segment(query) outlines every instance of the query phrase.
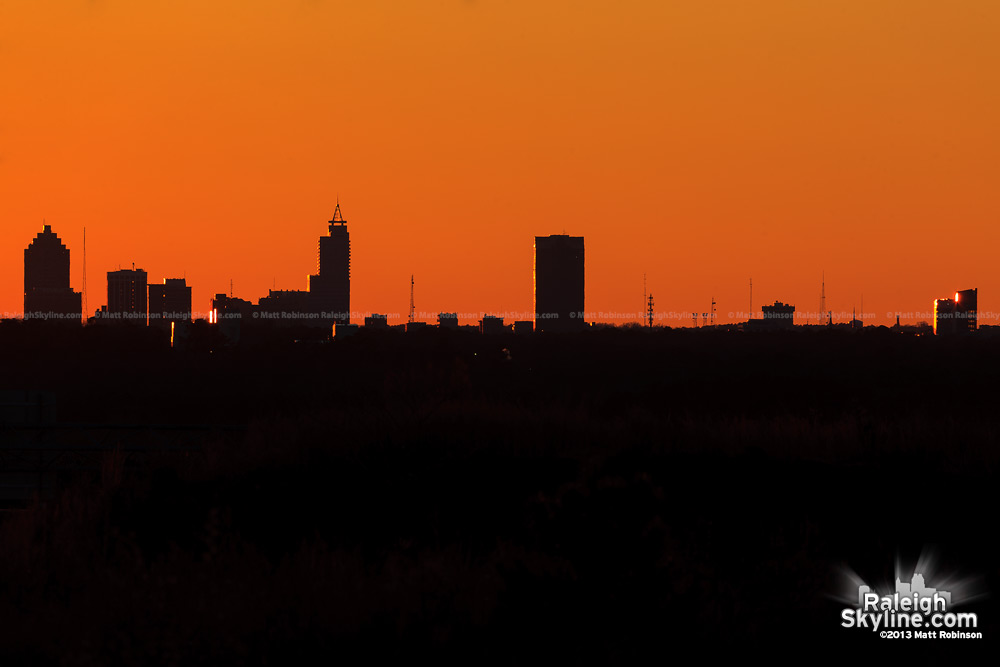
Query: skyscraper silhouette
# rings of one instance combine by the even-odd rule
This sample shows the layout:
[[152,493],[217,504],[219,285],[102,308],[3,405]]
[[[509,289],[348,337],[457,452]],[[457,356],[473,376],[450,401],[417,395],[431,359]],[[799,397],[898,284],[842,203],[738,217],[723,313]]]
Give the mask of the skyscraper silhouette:
[[29,319],[44,319],[59,320],[81,324],[82,308],[81,294],[72,290],[70,286],[70,251],[52,230],[50,225],[44,225],[42,232],[38,233],[24,252],[24,318]]
[[954,299],[935,299],[934,304],[934,334],[939,335],[948,335],[973,332],[977,329],[978,299],[977,289],[969,289],[956,292]]
[[133,269],[107,272],[108,301],[107,312],[110,317],[134,322],[145,325],[147,320],[147,274],[143,269]]
[[536,331],[561,332],[580,331],[585,327],[584,316],[585,271],[584,258],[584,238],[565,235],[552,235],[547,237],[535,237],[534,252],[534,306]]
[[338,202],[332,218],[329,222],[329,235],[319,238],[318,274],[309,276],[308,287],[313,309],[321,315],[321,321],[339,324],[350,324],[350,242],[345,220],[342,215]]
[[149,326],[157,326],[168,327],[172,324],[187,324],[191,322],[192,301],[191,294],[191,287],[186,284],[186,279],[181,278],[177,279],[165,279],[163,284],[148,285]]

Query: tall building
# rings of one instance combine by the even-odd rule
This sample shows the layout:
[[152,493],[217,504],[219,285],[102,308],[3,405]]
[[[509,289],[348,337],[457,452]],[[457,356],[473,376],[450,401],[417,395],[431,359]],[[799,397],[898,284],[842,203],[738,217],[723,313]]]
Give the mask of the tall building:
[[553,235],[545,237],[535,237],[534,250],[534,297],[535,331],[564,332],[584,330],[584,299],[585,289],[584,238],[565,235]]
[[72,290],[70,286],[70,251],[52,230],[50,225],[44,225],[42,232],[38,233],[24,252],[24,318],[29,319],[42,319],[61,320],[79,324],[82,319],[82,305],[81,294]]
[[318,315],[312,304],[312,296],[309,291],[297,290],[269,290],[268,296],[259,299],[256,314],[256,320],[262,324],[273,325],[309,325],[314,326],[321,324]]
[[192,309],[191,287],[186,285],[186,278],[178,279],[165,279],[163,284],[152,284],[148,286],[148,300],[149,322],[150,326],[167,326],[174,324],[191,323]]
[[350,324],[350,245],[349,234],[338,202],[332,218],[329,222],[329,235],[319,238],[318,274],[309,276],[308,285],[313,310],[320,314],[320,319],[323,323]]
[[954,299],[935,299],[934,304],[934,335],[945,335],[971,332],[977,330],[978,302],[978,292],[976,288],[956,292]]
[[108,303],[105,315],[110,318],[136,322],[145,325],[147,321],[147,274],[143,269],[134,269],[113,271],[107,273]]
[[956,327],[964,332],[971,332],[977,330],[978,304],[978,289],[974,288],[956,292],[955,296],[956,310]]
[[954,317],[955,311],[955,303],[953,299],[935,299],[934,304],[934,314],[933,327],[935,335],[943,335],[956,333],[955,321]]
[[215,324],[226,338],[233,343],[239,342],[244,322],[249,326],[254,314],[254,306],[250,301],[233,297],[224,293],[219,293],[212,300],[212,309],[209,316],[210,323]]

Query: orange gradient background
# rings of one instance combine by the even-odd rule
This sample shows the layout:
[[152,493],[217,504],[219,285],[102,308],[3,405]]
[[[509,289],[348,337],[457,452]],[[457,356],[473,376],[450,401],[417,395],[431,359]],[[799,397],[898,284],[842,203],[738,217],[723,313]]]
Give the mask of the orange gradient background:
[[513,320],[532,310],[532,237],[564,232],[586,237],[587,313],[635,313],[635,317],[591,316],[604,321],[639,319],[645,272],[659,311],[689,314],[663,324],[690,325],[690,312],[707,312],[714,295],[722,323],[747,310],[751,276],[755,307],[778,298],[816,316],[824,270],[829,309],[848,312],[862,301],[870,323],[928,319],[933,299],[978,286],[981,311],[1000,310],[995,254],[1000,251],[1000,4],[994,1],[886,0],[478,0],[336,2],[297,0],[1,0],[0,5],[0,313],[22,310],[23,250],[46,220],[72,250],[72,286],[81,289],[83,227],[87,229],[88,305],[91,312],[106,302],[106,271],[137,264],[155,281],[184,276],[193,287],[195,311],[206,311],[213,293],[230,291],[255,302],[271,288],[304,289],[338,196],[352,236],[352,310],[407,316],[410,274],[415,274],[417,312],[506,313]]

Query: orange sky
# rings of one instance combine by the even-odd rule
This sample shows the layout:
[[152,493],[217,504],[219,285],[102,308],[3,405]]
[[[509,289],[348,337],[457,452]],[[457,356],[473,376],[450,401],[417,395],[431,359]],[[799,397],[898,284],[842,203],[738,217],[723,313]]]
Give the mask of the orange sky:
[[[506,312],[512,320],[532,310],[532,236],[563,232],[586,236],[587,313],[639,311],[645,272],[661,313],[705,312],[714,295],[722,323],[748,306],[748,278],[753,277],[755,306],[778,298],[815,314],[824,269],[830,309],[847,312],[862,301],[873,323],[890,323],[889,311],[928,313],[933,298],[978,286],[981,311],[1000,310],[1000,278],[993,255],[1000,250],[1000,4],[992,0],[816,0],[459,0],[334,2],[318,0],[0,0],[0,313],[22,310],[22,251],[46,219],[72,250],[73,286],[81,288],[83,226],[87,226],[89,310],[106,303],[106,271],[136,263],[154,279],[187,276],[198,312],[233,279],[237,296],[256,300],[271,288],[304,289],[338,194],[352,235],[352,309],[407,315],[410,273],[415,274],[417,311]],[[689,325],[690,315],[663,323]]]

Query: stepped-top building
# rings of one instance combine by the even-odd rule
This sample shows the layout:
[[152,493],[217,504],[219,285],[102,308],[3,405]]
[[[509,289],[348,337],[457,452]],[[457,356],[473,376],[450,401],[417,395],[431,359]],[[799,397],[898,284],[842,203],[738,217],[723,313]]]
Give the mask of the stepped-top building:
[[24,251],[24,319],[35,319],[56,320],[79,324],[82,320],[82,303],[81,294],[72,290],[70,283],[70,251],[52,230],[50,225],[46,224]]

